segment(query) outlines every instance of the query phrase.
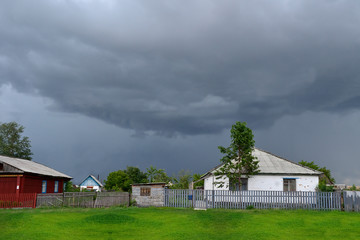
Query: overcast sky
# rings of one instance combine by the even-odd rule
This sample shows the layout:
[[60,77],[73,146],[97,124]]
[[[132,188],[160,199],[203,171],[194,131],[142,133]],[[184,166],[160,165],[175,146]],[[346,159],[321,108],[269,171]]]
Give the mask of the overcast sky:
[[96,0],[2,0],[0,6],[0,122],[16,121],[26,127],[25,133],[32,141],[33,160],[47,165],[74,177],[74,182],[78,183],[89,174],[99,175],[102,180],[111,172],[132,165],[144,170],[151,165],[165,169],[171,175],[182,169],[188,169],[195,173],[204,173],[219,163],[220,155],[216,146],[228,146],[230,141],[229,130],[236,121],[246,121],[254,133],[257,147],[296,162],[301,160],[312,161],[331,170],[338,183],[360,184],[360,28],[360,2],[356,0],[343,1],[339,0],[280,0],[216,1],[130,0],[126,1]]

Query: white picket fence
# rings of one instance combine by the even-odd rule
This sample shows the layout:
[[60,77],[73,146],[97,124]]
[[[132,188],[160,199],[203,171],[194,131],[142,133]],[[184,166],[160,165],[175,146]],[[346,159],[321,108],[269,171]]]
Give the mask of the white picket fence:
[[252,208],[263,209],[305,209],[328,210],[341,210],[341,192],[293,192],[271,191],[239,191],[217,190],[189,190],[165,189],[164,200],[164,205],[168,207],[181,207],[204,208],[204,209],[211,208],[240,209]]

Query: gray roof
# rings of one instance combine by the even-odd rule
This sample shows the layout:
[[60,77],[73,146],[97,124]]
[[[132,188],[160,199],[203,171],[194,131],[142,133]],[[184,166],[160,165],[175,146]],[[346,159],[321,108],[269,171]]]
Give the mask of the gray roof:
[[13,158],[4,156],[0,156],[0,162],[2,162],[11,166],[23,172],[28,173],[32,173],[36,174],[49,176],[56,177],[69,178],[69,179],[73,178],[69,176],[53,169],[39,163],[32,161],[17,158]]
[[[255,148],[253,152],[253,156],[257,157],[257,161],[259,161],[259,166],[260,174],[272,174],[295,175],[321,175],[322,172],[314,170],[283,158],[262,150]],[[203,175],[204,176],[210,173],[214,173],[222,164],[221,164]]]

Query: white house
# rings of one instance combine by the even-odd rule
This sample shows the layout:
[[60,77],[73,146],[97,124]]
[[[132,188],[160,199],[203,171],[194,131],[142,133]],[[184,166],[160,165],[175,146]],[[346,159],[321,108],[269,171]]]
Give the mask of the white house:
[[101,189],[103,186],[100,181],[93,176],[94,175],[90,175],[86,178],[79,184],[80,190],[86,189],[87,190],[101,191]]
[[[243,177],[241,186],[237,183],[229,183],[229,179],[224,175],[223,180],[218,180],[214,174],[222,165],[222,164],[212,169],[203,175],[201,179],[204,179],[204,190],[256,190],[279,191],[315,191],[317,186],[319,183],[319,176],[324,173],[302,166],[299,164],[277,156],[265,151],[255,148],[253,154],[259,162],[259,173],[248,178]],[[218,187],[220,186],[213,183],[217,181],[222,181],[225,182],[224,187]]]

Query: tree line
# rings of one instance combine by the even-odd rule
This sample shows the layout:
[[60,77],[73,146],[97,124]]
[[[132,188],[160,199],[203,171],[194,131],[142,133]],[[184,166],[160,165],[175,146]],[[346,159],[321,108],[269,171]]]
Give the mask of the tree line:
[[[144,183],[165,182],[170,188],[175,189],[188,189],[191,182],[199,180],[201,176],[200,174],[193,174],[188,170],[180,170],[177,174],[173,176],[169,176],[164,169],[159,169],[153,166],[146,168],[146,172],[142,172],[138,167],[129,166],[123,170],[119,170],[109,173],[105,182],[104,186],[106,190],[115,191],[131,191],[131,185],[137,183]],[[203,181],[200,181],[194,184],[194,188],[203,187]]]

